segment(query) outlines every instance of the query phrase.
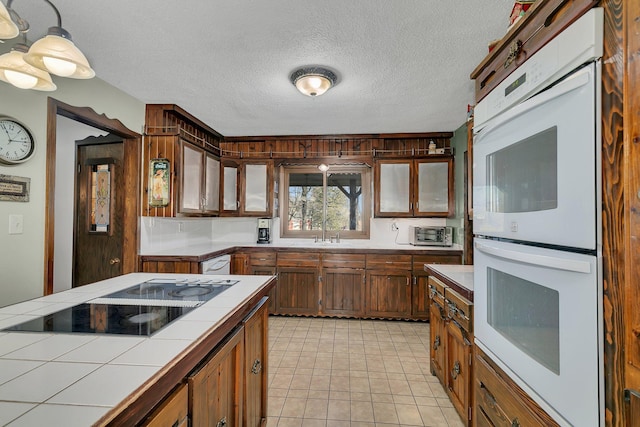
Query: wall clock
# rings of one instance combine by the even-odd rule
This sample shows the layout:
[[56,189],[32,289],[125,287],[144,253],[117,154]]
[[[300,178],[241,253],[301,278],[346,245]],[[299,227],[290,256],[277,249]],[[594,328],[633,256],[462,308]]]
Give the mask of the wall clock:
[[4,116],[0,116],[0,163],[12,165],[21,163],[26,161],[33,156],[35,149],[35,141],[31,132],[25,125],[13,118]]

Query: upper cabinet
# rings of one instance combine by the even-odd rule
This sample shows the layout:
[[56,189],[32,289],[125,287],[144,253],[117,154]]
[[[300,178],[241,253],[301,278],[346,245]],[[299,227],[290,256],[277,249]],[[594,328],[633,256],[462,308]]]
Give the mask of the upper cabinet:
[[260,161],[224,160],[222,170],[221,180],[222,194],[222,208],[221,215],[230,216],[237,215],[245,217],[271,217],[273,212],[273,162],[269,160]]
[[398,159],[378,160],[375,164],[375,188],[376,188],[374,204],[376,217],[448,217],[454,215],[454,207],[453,156],[445,155],[431,158],[413,159]]
[[219,146],[222,136],[176,105],[153,104],[147,105],[144,144],[144,203],[143,214],[147,216],[167,217],[184,216],[210,216],[219,214],[220,194],[220,151]]

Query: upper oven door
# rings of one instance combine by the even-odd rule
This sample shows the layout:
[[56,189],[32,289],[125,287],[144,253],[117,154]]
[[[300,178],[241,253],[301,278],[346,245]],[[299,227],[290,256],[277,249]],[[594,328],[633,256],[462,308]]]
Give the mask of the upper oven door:
[[596,147],[598,132],[597,73],[599,63],[591,63],[570,75],[551,88],[538,94],[489,121],[474,137],[473,184],[473,234],[586,249],[596,249],[596,192],[600,169]]
[[601,295],[598,285],[598,258],[595,256],[485,239],[475,239],[474,259],[474,330],[476,341],[520,385],[544,408],[554,412],[574,426],[598,426],[599,410],[601,347],[599,319]]

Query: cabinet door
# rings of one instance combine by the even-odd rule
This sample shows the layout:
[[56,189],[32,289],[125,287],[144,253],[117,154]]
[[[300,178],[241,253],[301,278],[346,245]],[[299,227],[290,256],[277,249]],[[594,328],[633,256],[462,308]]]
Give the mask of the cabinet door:
[[471,402],[472,379],[471,370],[471,360],[472,346],[466,332],[455,321],[449,321],[447,325],[446,343],[447,362],[446,381],[446,386],[449,392],[449,396],[456,410],[462,419],[467,421],[468,426],[471,422],[470,412]]
[[403,217],[412,216],[411,173],[411,161],[377,161],[375,168],[375,191],[374,198],[375,216],[380,217],[393,217],[398,216]]
[[241,210],[240,214],[243,216],[271,216],[271,208],[273,169],[272,163],[244,163],[242,166],[242,190],[240,199]]
[[414,185],[416,198],[414,209],[415,216],[438,216],[445,217],[454,215],[455,206],[454,202],[453,167],[453,158],[446,158],[444,159],[425,159],[416,161],[417,171],[414,175],[415,179]]
[[222,183],[221,185],[222,189],[222,213],[231,214],[237,214],[239,208],[238,191],[237,187],[238,181],[238,168],[236,164],[226,163],[223,165],[221,177]]
[[412,291],[412,318],[417,319],[429,319],[429,307],[430,303],[428,285],[428,275],[414,272]]
[[267,419],[267,386],[268,382],[267,361],[268,350],[267,345],[268,322],[267,303],[264,299],[251,315],[244,321],[245,345],[245,409],[243,426],[258,427]]
[[[251,265],[250,270],[250,274],[255,275],[276,275],[276,266],[259,266]],[[278,284],[269,291],[268,298],[269,296],[268,305],[268,310],[269,314],[279,314],[277,311],[277,292]],[[253,263],[253,256],[252,261]]]
[[360,269],[328,268],[324,268],[322,277],[321,310],[323,314],[350,316],[361,316],[364,311],[364,300],[363,289],[365,278],[364,270]]
[[444,377],[446,354],[445,350],[446,338],[446,333],[444,312],[441,306],[432,302],[430,309],[430,365],[432,374],[436,375],[442,384],[445,384],[445,375]]
[[182,141],[181,146],[181,159],[180,184],[179,195],[180,199],[178,213],[200,213],[202,208],[202,188],[204,156],[204,150],[193,146]]
[[409,271],[368,271],[367,276],[366,305],[366,314],[371,316],[392,317],[409,317],[411,309],[411,275]]
[[277,302],[276,309],[278,314],[296,314],[317,315],[319,310],[318,305],[318,269],[306,269],[300,268],[278,267],[278,281]]
[[181,384],[177,389],[164,399],[158,408],[143,421],[142,426],[147,427],[162,427],[167,426],[186,427],[188,424],[188,388],[186,384]]
[[244,328],[239,328],[232,336],[228,338],[199,371],[188,378],[189,386],[189,398],[192,427],[224,425],[228,427],[242,425],[244,373]]
[[204,213],[215,214],[219,212],[220,194],[220,160],[216,157],[206,152],[205,161],[204,190],[203,209]]

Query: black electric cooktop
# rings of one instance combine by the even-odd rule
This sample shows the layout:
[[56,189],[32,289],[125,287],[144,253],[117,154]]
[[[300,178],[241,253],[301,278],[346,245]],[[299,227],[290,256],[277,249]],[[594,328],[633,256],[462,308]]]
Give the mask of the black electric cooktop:
[[183,315],[193,310],[239,281],[235,280],[179,280],[153,279],[81,304],[4,329],[10,331],[105,334],[149,336]]

